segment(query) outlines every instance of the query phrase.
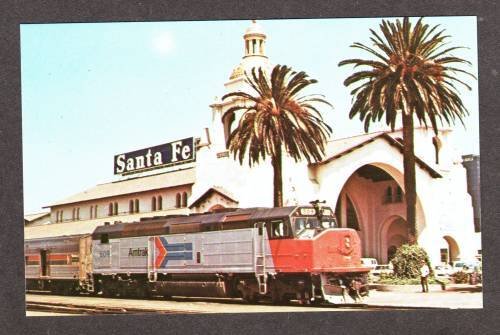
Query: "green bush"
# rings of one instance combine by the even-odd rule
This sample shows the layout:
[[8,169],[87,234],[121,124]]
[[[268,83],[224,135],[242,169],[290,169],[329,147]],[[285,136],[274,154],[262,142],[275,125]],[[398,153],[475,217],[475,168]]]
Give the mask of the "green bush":
[[[377,282],[377,284],[398,285],[420,285],[420,278],[403,278],[397,277],[394,275],[385,275],[380,277],[380,278]],[[449,282],[448,280],[444,279],[439,279],[439,280],[433,277],[429,277],[428,282],[430,284],[448,284]]]
[[428,255],[424,249],[419,246],[415,244],[411,245],[405,244],[398,248],[395,254],[393,259],[391,261],[393,265],[394,271],[394,277],[401,279],[419,279],[420,275],[419,268],[420,270],[421,264],[420,266],[421,261],[425,261],[429,267],[430,272],[431,270],[430,276],[433,275],[431,266]]
[[451,275],[453,282],[457,284],[467,284],[469,281],[469,274],[466,273],[462,271],[459,271]]

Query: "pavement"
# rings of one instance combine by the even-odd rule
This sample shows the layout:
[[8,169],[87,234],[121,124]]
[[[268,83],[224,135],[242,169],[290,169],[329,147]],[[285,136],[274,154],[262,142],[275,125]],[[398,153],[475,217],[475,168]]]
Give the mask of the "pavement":
[[[312,307],[295,304],[276,306],[269,303],[253,304],[246,304],[237,299],[193,298],[178,298],[171,300],[156,299],[152,300],[124,299],[113,299],[83,296],[75,297],[27,294],[25,299],[29,302],[44,302],[117,308],[125,308],[148,311],[154,310],[166,312],[181,313],[247,313],[284,312],[353,311],[352,307],[319,306]],[[473,292],[465,288],[461,290],[447,291],[432,291],[428,293],[416,292],[384,292],[376,290],[370,290],[370,296],[364,299],[364,307],[353,309],[357,311],[379,309],[404,309],[423,308],[474,309],[483,307],[482,292]],[[26,315],[43,315],[29,310]]]
[[392,308],[396,307],[423,308],[439,308],[460,309],[464,308],[468,309],[483,308],[483,301],[482,292],[475,292],[467,288],[462,290],[458,289],[450,291],[431,291],[427,293],[423,293],[419,291],[413,292],[385,292],[374,290],[370,290],[370,296],[364,300],[370,306],[388,307]]

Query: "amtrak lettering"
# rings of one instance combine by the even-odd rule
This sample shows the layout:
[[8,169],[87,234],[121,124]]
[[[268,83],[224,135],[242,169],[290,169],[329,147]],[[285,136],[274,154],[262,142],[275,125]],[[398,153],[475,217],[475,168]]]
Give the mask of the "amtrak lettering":
[[141,257],[147,256],[148,255],[148,251],[147,248],[129,248],[128,256]]
[[184,139],[164,144],[149,148],[138,150],[132,152],[116,155],[114,158],[114,174],[128,174],[145,170],[162,167],[174,164],[185,163],[190,162],[195,160],[194,137]]

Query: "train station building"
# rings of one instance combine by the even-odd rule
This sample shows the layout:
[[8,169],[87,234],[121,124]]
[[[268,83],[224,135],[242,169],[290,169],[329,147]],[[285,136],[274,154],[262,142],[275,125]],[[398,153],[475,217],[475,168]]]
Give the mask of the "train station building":
[[[240,165],[226,148],[226,139],[237,124],[239,116],[228,111],[233,105],[246,103],[238,98],[208,102],[207,119],[211,117],[211,125],[205,129],[195,129],[183,139],[152,147],[116,155],[114,161],[116,180],[102,184],[47,205],[50,212],[50,224],[33,224],[25,227],[25,239],[31,239],[90,233],[105,222],[133,222],[145,217],[206,212],[229,207],[271,207],[273,203],[273,171],[269,160],[251,168],[245,163]],[[308,204],[312,200],[324,200],[334,210],[341,226],[356,229],[361,239],[363,257],[374,257],[381,263],[387,263],[396,248],[408,241],[403,177],[402,130],[391,132],[377,132],[329,140],[324,160],[313,164],[297,163],[285,155],[283,163],[283,184],[284,206]],[[424,128],[415,128],[415,139],[417,194],[417,242],[428,251],[432,264],[475,259],[481,251],[479,227],[476,223],[479,211],[474,209],[468,186],[467,172],[461,156],[453,147],[453,130],[444,128],[439,134],[441,144],[438,151],[433,142],[433,132]],[[221,95],[238,90],[251,92],[243,74],[255,66],[270,70],[272,65],[266,54],[266,34],[258,23],[253,22],[243,35],[243,57],[235,69],[228,69],[228,80],[221,89]],[[477,173],[472,179],[480,178]]]

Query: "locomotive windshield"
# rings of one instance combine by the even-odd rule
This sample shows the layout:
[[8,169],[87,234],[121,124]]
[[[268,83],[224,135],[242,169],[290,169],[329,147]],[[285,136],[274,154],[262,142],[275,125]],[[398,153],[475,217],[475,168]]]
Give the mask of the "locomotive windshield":
[[316,217],[298,217],[294,218],[292,224],[294,231],[296,237],[306,239],[311,238],[322,231],[329,228],[336,228],[336,223],[334,219],[330,217],[324,217],[320,220]]

